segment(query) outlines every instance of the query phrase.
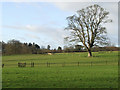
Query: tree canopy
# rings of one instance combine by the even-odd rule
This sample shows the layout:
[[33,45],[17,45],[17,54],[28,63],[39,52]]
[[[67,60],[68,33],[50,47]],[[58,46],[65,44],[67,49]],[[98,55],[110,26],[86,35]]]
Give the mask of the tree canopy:
[[68,38],[70,42],[82,42],[82,43],[89,53],[88,52],[88,56],[92,56],[91,49],[93,46],[98,45],[107,45],[109,40],[107,36],[106,26],[105,28],[103,25],[103,24],[108,22],[112,22],[112,20],[108,18],[109,12],[105,10],[105,9],[100,6],[96,4],[94,5],[89,6],[84,9],[78,10],[77,13],[71,16],[67,17],[68,25],[65,29],[70,30],[71,32],[70,36],[65,38]]

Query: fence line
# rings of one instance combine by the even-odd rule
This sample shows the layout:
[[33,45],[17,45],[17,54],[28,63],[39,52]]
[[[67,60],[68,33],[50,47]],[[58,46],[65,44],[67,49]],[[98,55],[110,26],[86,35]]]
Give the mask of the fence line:
[[30,66],[28,67],[42,66],[50,67],[56,65],[58,66],[59,65],[63,67],[67,66],[71,65],[70,66],[74,65],[74,66],[87,65],[85,64],[92,66],[99,64],[106,65],[112,63],[110,62],[114,62],[118,63],[115,61],[109,61],[105,60],[107,61],[97,61],[83,62],[62,62],[58,63],[60,62],[56,63],[51,62],[41,63],[33,63],[35,62],[27,63],[26,62],[22,63],[18,62],[17,64],[2,64],[2,68],[5,67],[9,66],[18,67],[27,67]]

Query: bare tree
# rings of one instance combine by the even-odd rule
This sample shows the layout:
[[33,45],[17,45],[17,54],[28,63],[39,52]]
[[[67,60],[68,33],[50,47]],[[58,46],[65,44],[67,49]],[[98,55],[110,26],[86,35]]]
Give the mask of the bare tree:
[[76,12],[78,13],[72,16],[67,17],[68,22],[68,26],[64,29],[70,30],[71,32],[70,37],[65,37],[70,39],[68,40],[71,42],[73,41],[82,42],[82,43],[87,50],[88,52],[88,57],[91,57],[92,56],[91,49],[94,45],[103,45],[108,44],[108,42],[109,38],[108,40],[106,33],[108,32],[106,32],[106,28],[102,26],[103,24],[108,22],[112,22],[112,20],[108,18],[108,16],[109,12],[108,12],[104,9],[98,5],[95,5],[97,4],[91,6],[84,8],[86,9],[79,10]]

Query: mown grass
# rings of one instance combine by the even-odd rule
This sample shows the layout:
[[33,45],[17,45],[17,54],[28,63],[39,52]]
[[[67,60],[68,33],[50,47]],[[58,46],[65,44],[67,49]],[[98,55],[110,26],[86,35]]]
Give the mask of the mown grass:
[[87,58],[87,52],[83,52],[81,53],[59,53],[52,55],[42,55],[38,54],[37,56],[37,54],[25,55],[19,55],[3,56],[2,58],[2,62],[5,64],[15,64],[19,62],[23,62],[30,63],[30,62],[41,63],[52,62],[50,63],[59,62],[57,63],[64,62],[84,62],[99,61],[107,61],[105,60],[112,61],[117,61],[118,59],[118,52],[95,52],[93,53],[93,57],[89,58],[88,56]]
[[[118,59],[118,52],[94,52],[93,55],[95,57],[88,58],[86,52],[82,53],[63,53],[52,55],[17,55],[7,56],[3,56],[3,62],[6,66],[2,69],[3,71],[2,75],[3,88],[117,88],[118,86],[118,63],[117,65]],[[93,64],[92,66],[88,64],[89,65],[85,65],[83,64],[79,66],[71,66],[67,65],[64,67],[59,66],[55,65],[50,67],[43,66],[45,67],[27,67],[23,68],[15,67],[9,67],[8,63],[9,64],[16,64],[19,62],[24,62],[29,63],[34,61],[36,63],[57,62],[55,63],[66,62],[79,62],[77,61],[84,62],[90,62],[106,61],[107,59],[108,63],[107,64],[103,63],[99,64],[101,65]]]

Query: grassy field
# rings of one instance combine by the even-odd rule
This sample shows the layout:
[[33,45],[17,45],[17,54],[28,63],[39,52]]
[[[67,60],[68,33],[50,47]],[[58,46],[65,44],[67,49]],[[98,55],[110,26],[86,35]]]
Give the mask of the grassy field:
[[[93,53],[93,57],[89,58],[87,57],[87,53],[85,52],[81,52],[83,53],[59,53],[52,55],[18,55],[4,56],[2,57],[2,61],[5,65],[5,66],[2,70],[2,82],[3,88],[117,88],[118,86],[118,52],[95,52]],[[18,62],[25,62],[28,64],[30,63],[33,62],[35,63],[35,67],[31,67],[28,65],[27,66],[22,68],[16,66]],[[37,63],[47,63],[45,62],[54,63],[66,63],[66,64],[63,68],[62,65],[63,64],[57,64],[49,66],[51,67],[46,67],[46,64],[42,66]],[[80,65],[78,66],[74,64],[67,64],[68,63],[72,63],[74,62],[80,62]],[[91,63],[92,61],[92,65],[91,67]],[[107,60],[107,64],[106,62]]]

